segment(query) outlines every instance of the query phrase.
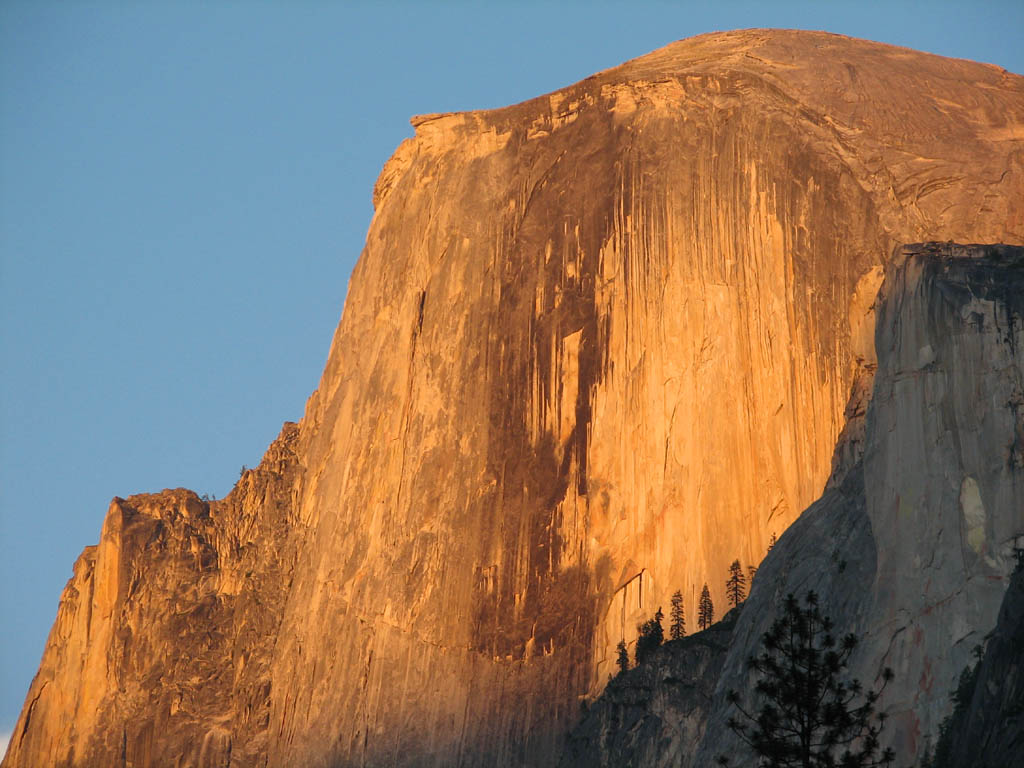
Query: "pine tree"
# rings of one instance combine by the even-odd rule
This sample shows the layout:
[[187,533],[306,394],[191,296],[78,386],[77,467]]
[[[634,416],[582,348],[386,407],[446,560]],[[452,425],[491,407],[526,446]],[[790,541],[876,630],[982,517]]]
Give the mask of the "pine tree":
[[746,580],[739,560],[737,558],[729,567],[730,575],[726,583],[727,597],[733,607],[738,606],[746,598]]
[[772,533],[769,542],[767,549],[770,552],[774,547],[777,542],[777,537],[775,533]]
[[755,576],[758,569],[757,566],[752,565],[748,565],[749,582],[751,586]]
[[702,630],[707,629],[713,623],[714,617],[714,609],[707,583],[703,587],[699,603],[698,618],[698,627]]
[[[850,633],[837,643],[832,633],[832,621],[821,615],[815,593],[808,592],[803,608],[792,594],[786,598],[783,613],[762,637],[763,651],[748,661],[750,669],[759,675],[754,688],[761,701],[761,708],[753,714],[741,706],[739,693],[731,689],[726,699],[739,710],[743,720],[729,718],[728,725],[760,758],[759,765],[775,768],[865,768],[890,764],[894,756],[892,750],[880,750],[879,736],[885,721],[885,713],[876,713],[875,704],[892,675],[891,669],[884,670],[882,688],[865,692],[858,681],[844,679],[843,672],[858,639]],[[728,766],[728,758],[718,757],[719,764]]]
[[626,672],[629,668],[629,657],[626,644],[624,640],[620,640],[617,646],[617,663],[620,670],[620,674]]
[[663,612],[659,606],[653,618],[646,621],[638,627],[639,636],[636,643],[635,656],[637,665],[643,663],[653,651],[660,647],[664,640],[664,635],[662,626]]
[[670,638],[673,640],[681,639],[685,634],[685,619],[682,592],[677,590],[673,595],[671,599],[671,609],[670,616],[671,620],[670,629]]

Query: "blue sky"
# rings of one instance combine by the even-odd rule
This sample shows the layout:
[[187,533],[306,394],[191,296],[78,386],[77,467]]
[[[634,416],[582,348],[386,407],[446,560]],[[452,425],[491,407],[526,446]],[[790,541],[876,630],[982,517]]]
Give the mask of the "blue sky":
[[775,3],[757,2],[435,4],[229,3],[5,3],[0,6],[0,437],[0,698],[0,735],[12,729],[55,615],[59,594],[82,547],[95,543],[110,498],[180,486],[222,497],[245,465],[255,465],[284,420],[297,420],[319,377],[371,215],[372,185],[385,160],[410,130],[412,114],[502,106],[555,89],[681,38],[715,30],[768,26],[821,29],[1024,70],[1024,3]]

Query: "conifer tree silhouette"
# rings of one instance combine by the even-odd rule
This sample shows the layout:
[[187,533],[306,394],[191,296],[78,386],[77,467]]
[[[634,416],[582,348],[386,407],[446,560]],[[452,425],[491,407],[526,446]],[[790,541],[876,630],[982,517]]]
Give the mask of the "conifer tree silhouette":
[[[880,750],[879,736],[885,721],[885,713],[875,713],[876,702],[892,676],[892,670],[885,668],[881,688],[865,692],[859,681],[845,679],[843,672],[858,639],[850,633],[836,643],[830,619],[821,615],[815,593],[807,592],[803,608],[792,593],[786,598],[783,613],[763,636],[761,654],[748,660],[748,667],[759,675],[754,689],[760,701],[760,709],[755,713],[743,708],[737,691],[729,690],[726,699],[738,709],[742,719],[731,717],[727,724],[760,758],[758,765],[767,768],[864,768],[889,765],[895,757],[891,749]],[[728,758],[720,756],[717,763],[729,766]]]
[[635,656],[637,665],[643,663],[655,649],[663,643],[664,635],[662,626],[663,614],[662,610],[659,606],[653,618],[638,626],[639,636],[636,643]]
[[726,583],[727,598],[734,608],[737,606],[746,598],[746,579],[739,560],[737,558],[729,567],[730,575]]
[[681,639],[685,634],[685,619],[682,592],[677,590],[673,595],[671,599],[670,622],[670,638],[673,640]]
[[624,640],[620,640],[617,646],[617,663],[619,667],[620,674],[626,672],[629,668],[629,657],[626,645]]
[[700,599],[698,611],[698,627],[702,630],[707,629],[713,623],[714,617],[714,607],[707,584],[705,583],[703,587]]

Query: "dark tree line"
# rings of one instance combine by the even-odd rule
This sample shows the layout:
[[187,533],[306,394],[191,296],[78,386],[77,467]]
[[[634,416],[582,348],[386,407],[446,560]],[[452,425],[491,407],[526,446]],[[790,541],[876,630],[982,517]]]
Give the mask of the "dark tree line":
[[959,677],[957,688],[949,695],[953,705],[953,712],[942,720],[939,729],[939,737],[933,754],[926,754],[924,764],[928,768],[953,768],[952,751],[955,726],[966,717],[977,683],[981,659],[983,655],[983,648],[979,645],[972,650],[975,660],[974,666],[969,665],[963,669]]
[[[653,617],[637,626],[638,638],[634,654],[636,664],[641,664],[649,657],[651,652],[664,642],[664,630],[662,626],[663,614],[660,606]],[[726,582],[727,598],[733,607],[737,606],[746,599],[748,578],[744,573],[741,563],[737,558],[729,567],[729,576]],[[676,640],[683,638],[686,634],[686,624],[682,591],[678,590],[671,597],[670,612],[669,639]],[[714,622],[715,610],[707,583],[704,583],[698,604],[697,623],[699,630],[708,629]],[[629,655],[626,643],[623,639],[617,646],[617,664],[621,672],[629,669]],[[748,566],[749,580],[752,581],[757,569],[753,566]]]
[[639,635],[637,641],[635,652],[636,664],[641,664],[664,642],[664,634],[662,626],[663,614],[659,606],[653,618],[638,626]]

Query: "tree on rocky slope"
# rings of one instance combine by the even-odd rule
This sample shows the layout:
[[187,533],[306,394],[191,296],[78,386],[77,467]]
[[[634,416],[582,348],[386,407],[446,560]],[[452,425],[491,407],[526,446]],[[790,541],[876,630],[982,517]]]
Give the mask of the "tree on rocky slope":
[[959,677],[957,687],[950,696],[953,706],[953,712],[942,720],[939,729],[939,736],[934,755],[927,756],[923,764],[929,768],[954,768],[954,762],[950,754],[955,733],[964,726],[977,683],[983,650],[979,644],[972,651],[975,658],[975,664],[964,668]]
[[702,590],[698,608],[698,627],[702,630],[707,629],[713,623],[714,617],[714,607],[707,584],[705,583]]
[[746,598],[746,578],[744,574],[739,560],[737,558],[729,567],[729,577],[726,582],[727,598],[734,608],[737,606]]
[[[728,691],[727,699],[739,710],[741,718],[730,717],[729,726],[757,754],[761,768],[864,768],[891,764],[894,757],[892,750],[880,748],[879,737],[886,715],[875,711],[877,700],[892,676],[891,670],[885,668],[881,688],[865,691],[859,681],[847,679],[844,674],[850,656],[857,644],[857,638],[850,633],[837,642],[830,619],[822,616],[815,593],[809,591],[802,606],[792,594],[786,598],[783,613],[763,636],[761,655],[748,659],[749,668],[759,676],[754,688],[761,707],[755,712],[744,708],[737,691]],[[718,757],[719,765],[729,765],[729,759]]]
[[671,599],[670,622],[670,638],[673,640],[681,639],[685,634],[685,619],[683,603],[683,597],[681,591],[677,590],[673,595]]
[[654,650],[661,646],[664,640],[664,634],[662,625],[663,613],[659,606],[653,618],[646,621],[638,627],[639,636],[636,643],[635,656],[638,665],[644,662]]
[[629,657],[627,647],[624,640],[620,640],[617,646],[617,664],[621,673],[626,672],[629,668]]

